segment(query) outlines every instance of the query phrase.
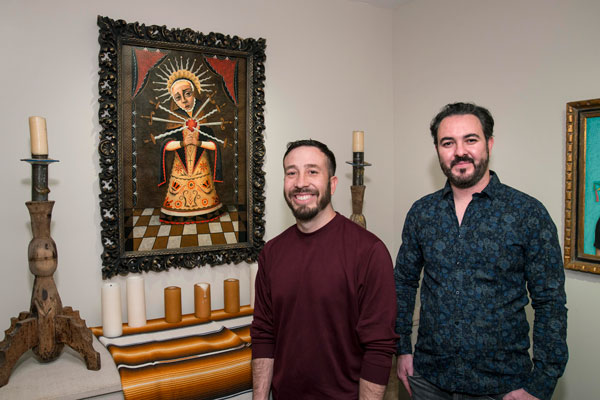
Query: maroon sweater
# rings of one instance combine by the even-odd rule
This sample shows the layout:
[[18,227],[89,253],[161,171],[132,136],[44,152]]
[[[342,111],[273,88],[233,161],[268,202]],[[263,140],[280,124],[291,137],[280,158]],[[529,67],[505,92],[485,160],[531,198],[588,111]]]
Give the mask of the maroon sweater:
[[274,369],[272,386],[274,398],[289,399],[358,399],[359,377],[376,384],[387,385],[397,336],[394,332],[396,305],[392,260],[384,244],[374,235],[338,213],[328,224],[315,232],[304,234],[294,225],[266,244],[260,255],[256,287],[254,318],[251,328],[253,358],[274,358]]

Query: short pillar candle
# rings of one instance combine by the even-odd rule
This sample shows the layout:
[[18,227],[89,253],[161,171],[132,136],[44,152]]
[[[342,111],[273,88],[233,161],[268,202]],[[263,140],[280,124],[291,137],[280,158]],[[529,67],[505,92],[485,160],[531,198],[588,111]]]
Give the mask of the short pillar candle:
[[238,313],[240,310],[239,287],[239,279],[229,278],[224,281],[224,311],[228,313]]
[[196,318],[205,319],[209,319],[211,316],[211,301],[210,284],[202,282],[204,283],[196,283],[194,286],[194,291],[195,313]]
[[181,288],[176,286],[169,286],[164,289],[164,295],[165,317],[166,322],[171,323],[175,323],[180,322],[182,318],[181,295]]

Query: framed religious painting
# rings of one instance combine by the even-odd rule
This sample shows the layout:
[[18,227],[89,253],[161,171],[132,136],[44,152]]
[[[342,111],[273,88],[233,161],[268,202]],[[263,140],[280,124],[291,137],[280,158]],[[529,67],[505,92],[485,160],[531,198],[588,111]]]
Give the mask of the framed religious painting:
[[565,178],[565,223],[564,248],[565,268],[600,274],[600,99],[593,99],[567,103],[566,122],[566,155]]
[[103,278],[138,272],[255,261],[264,243],[264,122],[265,40],[238,37],[214,33],[205,34],[188,29],[170,29],[163,26],[149,26],[99,16],[99,120],[101,127],[99,148],[100,162],[100,201]]

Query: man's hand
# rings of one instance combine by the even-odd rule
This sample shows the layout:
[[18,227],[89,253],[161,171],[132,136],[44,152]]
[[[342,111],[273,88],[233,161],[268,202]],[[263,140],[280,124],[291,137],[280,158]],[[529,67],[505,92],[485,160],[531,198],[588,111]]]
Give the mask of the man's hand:
[[410,354],[397,355],[397,375],[400,380],[403,384],[409,395],[412,397],[412,392],[408,380],[407,376],[412,376],[414,371],[413,368],[413,356],[414,355]]
[[523,389],[520,389],[510,392],[503,397],[503,400],[540,400],[536,397],[531,395]]

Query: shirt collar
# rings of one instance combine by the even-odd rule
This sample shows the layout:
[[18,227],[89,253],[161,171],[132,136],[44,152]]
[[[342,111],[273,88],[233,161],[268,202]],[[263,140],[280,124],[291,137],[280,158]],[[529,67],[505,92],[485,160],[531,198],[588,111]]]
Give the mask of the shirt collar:
[[[476,197],[484,197],[486,196],[492,199],[497,196],[501,184],[499,179],[497,175],[494,171],[490,170],[490,180],[487,186],[483,190],[482,192],[473,194]],[[450,194],[452,193],[452,189],[448,180],[447,180],[445,185],[442,191],[442,198],[446,198]]]

